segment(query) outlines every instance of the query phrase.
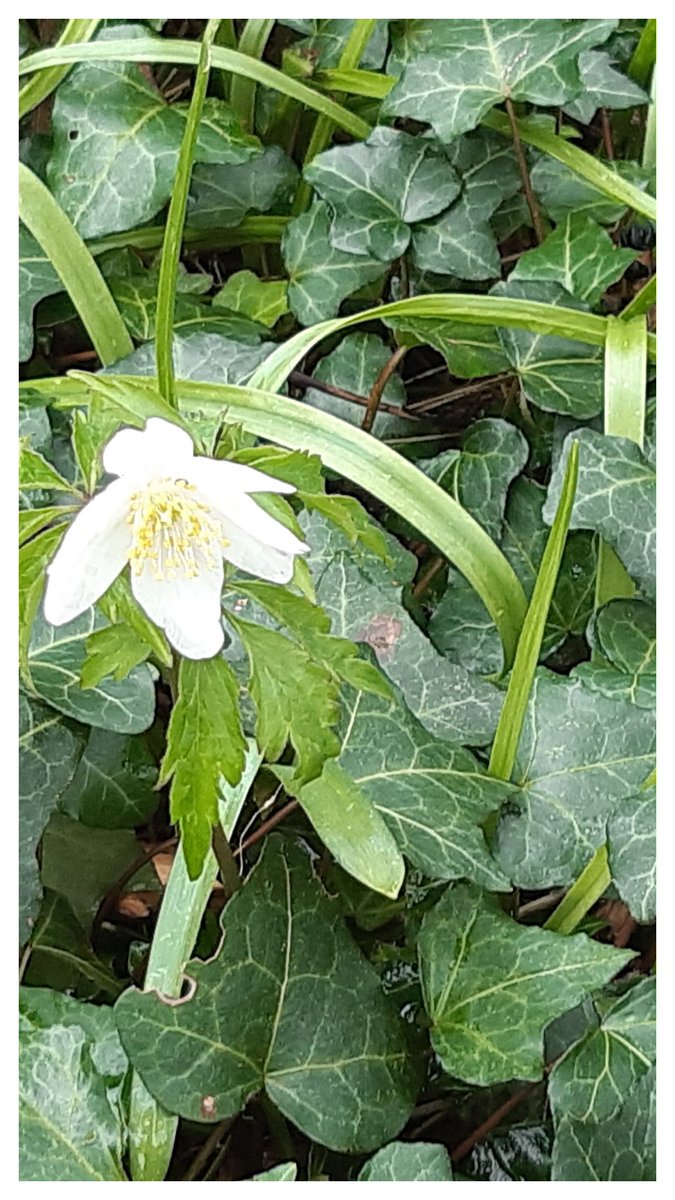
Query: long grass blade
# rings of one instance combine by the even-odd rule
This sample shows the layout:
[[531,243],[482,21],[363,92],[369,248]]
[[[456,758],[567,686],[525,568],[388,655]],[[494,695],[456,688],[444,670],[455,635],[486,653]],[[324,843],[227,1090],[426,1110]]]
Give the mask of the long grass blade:
[[[255,80],[241,74],[234,74],[230,86],[230,104],[245,128],[253,132],[254,128],[256,88]],[[251,18],[246,23],[237,48],[240,54],[244,54],[254,59],[261,59],[270,34],[275,23],[274,19],[257,19]]]
[[[19,92],[19,118],[21,119],[46,99],[68,73],[69,66],[56,66],[49,69],[43,70],[25,83]],[[101,22],[100,19],[72,19],[68,20],[56,45],[60,47],[89,41],[94,35]]]

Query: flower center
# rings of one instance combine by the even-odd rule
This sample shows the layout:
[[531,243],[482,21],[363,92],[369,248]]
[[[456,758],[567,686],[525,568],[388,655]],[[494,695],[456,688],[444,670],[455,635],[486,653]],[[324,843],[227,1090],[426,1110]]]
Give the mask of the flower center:
[[188,580],[197,577],[202,569],[216,566],[221,547],[227,544],[219,524],[213,517],[208,505],[197,499],[195,486],[183,479],[158,479],[146,488],[132,494],[127,522],[132,528],[132,541],[128,556],[132,570],[137,575],[141,573],[146,563],[150,563],[156,580],[175,580],[177,573]]

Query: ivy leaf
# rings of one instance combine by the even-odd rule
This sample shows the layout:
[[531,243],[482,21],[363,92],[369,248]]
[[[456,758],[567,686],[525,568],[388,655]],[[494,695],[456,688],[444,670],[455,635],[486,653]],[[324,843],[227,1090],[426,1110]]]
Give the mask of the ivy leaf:
[[[476,745],[486,744],[493,735],[500,703],[498,689],[444,659],[427,639],[400,602],[401,579],[398,562],[393,572],[371,556],[356,558],[351,548],[316,515],[301,520],[307,541],[313,547],[308,562],[316,583],[318,601],[330,616],[334,633],[371,646],[383,671],[400,690],[409,709],[432,735],[457,743]],[[407,568],[411,556],[404,559]]]
[[521,256],[510,276],[510,280],[533,280],[558,283],[569,293],[593,306],[598,304],[607,288],[620,279],[627,267],[637,256],[635,251],[616,247],[607,233],[590,217],[579,214],[568,214],[565,218],[541,245]]
[[[467,669],[487,676],[500,672],[503,658],[500,642],[492,620],[476,593],[456,571],[449,576],[447,589],[429,622],[428,633],[435,645],[444,654]],[[568,536],[549,611],[541,649],[541,659],[545,659],[559,647],[569,635],[583,635],[594,609],[596,566],[596,552],[592,535],[577,531]],[[501,548],[517,574],[528,598],[532,592],[549,532],[542,515],[547,490],[533,480],[519,476],[510,486],[505,515]]]
[[280,1164],[266,1171],[252,1177],[250,1181],[283,1181],[288,1182],[295,1181],[297,1177],[297,1164],[290,1162]]
[[[282,21],[281,24],[289,25],[300,32],[307,32],[309,36],[295,43],[294,50],[308,56],[324,69],[334,68],[338,66],[346,41],[353,27],[353,20],[335,19],[311,19],[307,21]],[[378,20],[363,52],[359,65],[365,70],[377,70],[383,66],[387,49],[387,20]],[[300,29],[301,25],[308,28]]]
[[59,810],[86,825],[101,829],[129,829],[144,824],[157,806],[158,798],[155,788],[158,773],[154,760],[142,738],[113,733],[105,730],[92,729],[75,774],[60,799]]
[[42,895],[36,852],[49,818],[75,773],[82,750],[82,740],[61,717],[45,705],[20,692],[19,699],[19,903],[20,945],[27,940],[38,912]]
[[391,1142],[372,1157],[359,1172],[358,1181],[401,1182],[444,1182],[453,1180],[452,1164],[448,1153],[444,1146],[432,1143],[416,1142],[412,1143],[400,1142]]
[[297,755],[294,783],[299,786],[320,774],[325,760],[336,755],[340,746],[333,729],[338,719],[338,688],[335,679],[301,647],[282,634],[234,616],[230,613],[229,618],[245,647],[249,658],[251,674],[249,688],[257,711],[256,738],[261,751],[269,761],[275,762],[281,755],[289,739]]
[[307,326],[336,315],[343,300],[365,284],[380,278],[384,273],[385,265],[373,256],[348,254],[334,247],[330,240],[330,219],[328,207],[325,202],[319,201],[307,212],[293,220],[284,231],[281,245],[283,257],[289,276],[288,300],[290,308],[301,324]]
[[636,792],[653,767],[655,737],[652,713],[619,698],[610,699],[589,690],[576,677],[561,677],[543,669],[536,675],[515,762],[514,780],[520,785],[520,794],[503,810],[493,849],[500,866],[518,886],[535,889],[569,885],[591,859],[597,847],[605,842],[606,822],[611,813]]
[[85,1000],[99,998],[114,1002],[124,985],[94,954],[85,932],[67,901],[56,893],[47,891],[31,938],[30,955],[23,979],[28,986],[48,987],[60,992],[67,992]]
[[619,805],[609,819],[607,830],[609,864],[612,878],[619,894],[634,918],[641,923],[650,923],[656,919],[656,790],[653,786],[631,796]]
[[[512,786],[491,778],[468,751],[431,736],[408,711],[397,695],[392,701],[346,688],[343,694],[339,756],[336,769],[351,782],[350,796],[357,790],[388,824],[399,846],[412,865],[434,880],[468,878],[492,890],[508,890],[509,882],[492,858],[484,837],[483,823],[511,793]],[[331,792],[323,777],[312,784],[314,797],[323,793],[326,804]],[[306,790],[299,795],[303,804]]]
[[385,323],[394,329],[399,343],[407,345],[430,345],[444,357],[452,374],[461,378],[474,378],[499,374],[509,370],[511,364],[505,353],[496,328],[427,318],[401,316],[385,319]]
[[45,988],[22,988],[20,994],[19,1148],[21,1181],[50,1182],[56,1179],[66,1182],[127,1181],[122,1167],[125,1125],[121,1105],[121,1088],[128,1066],[113,1025],[112,1011],[104,1006],[90,1005]]
[[425,52],[412,56],[404,68],[401,78],[384,102],[382,112],[388,116],[404,116],[430,123],[441,140],[448,141],[473,128],[490,109],[507,98],[548,106],[562,105],[576,97],[582,87],[577,61],[580,52],[605,41],[618,23],[608,20],[550,20],[544,24],[540,19],[518,20],[483,19],[439,21],[422,42]]
[[[564,220],[569,213],[586,216],[603,225],[614,225],[626,212],[626,203],[612,200],[574,173],[569,167],[548,155],[543,154],[537,158],[531,171],[531,182],[546,214],[556,223]],[[600,160],[603,169],[611,171],[644,191],[649,183],[649,175],[638,164],[628,161]]]
[[612,601],[599,610],[588,632],[588,637],[594,649],[592,662],[579,664],[575,671],[587,687],[609,696],[622,695],[640,707],[653,708],[656,702],[656,615],[654,607],[641,601],[620,599]]
[[566,1116],[558,1123],[553,1150],[552,1181],[629,1181],[633,1182],[656,1181],[656,1156],[655,1071],[650,1071],[639,1083],[616,1116],[599,1123],[576,1121]]
[[251,271],[245,270],[237,272],[230,276],[226,283],[214,297],[212,302],[214,308],[223,307],[243,314],[269,328],[273,327],[279,318],[288,312],[287,280],[262,281]]
[[420,1081],[419,1057],[411,1055],[411,1031],[399,1017],[395,1003],[383,994],[378,975],[356,947],[300,849],[275,835],[267,838],[260,861],[225,911],[226,935],[218,957],[206,963],[194,961],[188,970],[198,984],[191,1000],[176,1007],[163,1004],[157,995],[130,990],[117,1002],[116,1015],[123,1044],[148,1089],[165,1108],[193,1121],[204,1121],[203,1096],[213,1096],[209,1119],[218,1121],[241,1110],[249,1097],[264,1088],[270,1100],[308,1137],[335,1150],[354,1153],[371,1150],[397,1134],[410,1115]]
[[324,843],[341,867],[367,887],[385,896],[395,899],[398,895],[405,876],[405,865],[395,839],[382,816],[366,795],[334,761],[329,760],[324,763],[322,775],[300,789],[299,795],[300,803]]
[[218,799],[221,777],[234,787],[239,781],[243,770],[247,744],[243,733],[239,708],[239,685],[232,669],[223,658],[216,657],[206,660],[181,659],[178,677],[178,695],[172,710],[167,733],[167,749],[161,765],[159,785],[171,782],[171,820],[180,824],[183,848],[190,878],[194,879],[200,874],[204,859],[210,848],[212,830],[218,823]]
[[602,945],[581,934],[565,937],[533,927],[520,926],[502,911],[497,899],[467,883],[451,886],[424,919],[418,944],[425,1004],[432,1021],[432,1043],[450,1076],[481,1086],[512,1079],[539,1079],[543,1070],[543,1032],[548,1023],[610,980],[634,954]]
[[208,165],[196,163],[192,173],[188,210],[188,221],[191,226],[202,228],[227,228],[238,225],[250,211],[266,212],[289,197],[297,186],[298,172],[292,160],[277,146],[269,146],[250,161],[241,161],[235,165]]
[[655,470],[645,458],[637,445],[630,439],[602,434],[590,429],[581,429],[568,435],[553,473],[544,510],[544,520],[551,521],[555,513],[571,438],[579,441],[579,480],[570,521],[571,529],[592,529],[600,533],[618,555],[626,569],[649,599],[654,598],[656,585],[655,548],[656,525],[655,512]]
[[405,253],[410,240],[410,226],[438,214],[454,200],[460,189],[460,181],[444,154],[427,141],[397,130],[378,125],[364,142],[335,147],[316,156],[305,170],[305,178],[331,207],[333,218],[329,236],[332,247],[347,253],[378,259],[385,263]]
[[649,103],[649,97],[639,85],[613,67],[610,54],[605,51],[586,50],[580,54],[578,62],[583,88],[583,93],[565,107],[566,113],[584,124],[590,124],[597,109],[603,107],[619,110],[643,105]]
[[147,665],[136,666],[123,681],[106,679],[94,687],[84,689],[81,684],[81,673],[86,657],[86,643],[92,633],[107,624],[93,607],[74,620],[58,628],[52,626],[40,615],[34,620],[28,655],[28,665],[33,685],[39,697],[66,715],[86,724],[120,733],[139,733],[148,728],[154,719],[155,697],[152,676]]
[[[332,352],[321,359],[312,373],[313,378],[367,399],[381,371],[392,356],[390,351],[377,335],[367,333],[348,334]],[[310,386],[303,399],[313,407],[332,414],[354,425],[361,426],[365,409],[339,396],[328,395]],[[378,409],[372,429],[375,436],[382,438],[398,436],[410,432],[411,422]],[[405,405],[406,394],[403,381],[395,372],[388,381],[381,397],[387,403],[401,407]]]
[[[156,335],[157,294],[160,268],[145,269],[130,251],[123,255],[116,253],[108,264],[102,263],[102,269],[112,295],[132,337],[140,342],[152,340]],[[208,316],[208,310],[194,297],[202,292],[204,283],[208,288],[210,276],[179,272],[176,284],[175,305],[173,328],[178,329]]]
[[[243,385],[274,348],[271,343],[256,344],[236,341],[215,332],[196,332],[188,334],[173,334],[173,356],[176,375],[179,379],[226,384]],[[126,374],[142,376],[156,376],[155,343],[149,343],[139,347],[130,355],[106,370],[106,374]]]
[[[168,105],[159,91],[147,81],[141,69],[133,63],[113,62],[77,63],[56,90],[52,119],[54,146],[47,170],[50,190],[82,236],[92,238],[150,221],[170,199],[187,113],[187,105]],[[259,141],[244,132],[231,110],[221,100],[207,99],[195,151],[197,162],[243,163],[259,152]],[[122,30],[127,37],[145,35],[141,27],[130,26]],[[102,31],[98,40],[121,34],[119,29]]]
[[441,485],[457,499],[479,522],[495,541],[499,541],[502,533],[502,523],[509,486],[517,475],[524,469],[529,455],[529,447],[523,434],[511,423],[499,418],[486,418],[473,423],[465,434],[451,485],[444,481]]
[[601,1123],[616,1115],[635,1086],[654,1066],[656,1055],[656,981],[652,977],[640,981],[617,1000],[599,999],[596,1004],[600,1017],[599,1023],[571,1048],[554,1067],[549,1078],[548,1097],[557,1123],[565,1117],[575,1121]]
[[62,282],[40,245],[21,223],[19,229],[19,361],[23,362],[31,357],[33,350],[33,315],[36,305],[43,299],[63,290]]
[[413,261],[420,270],[449,273],[461,279],[474,280],[494,279],[500,275],[500,257],[495,237],[487,221],[479,217],[472,208],[470,200],[463,197],[452,208],[434,221],[421,224],[413,230]]

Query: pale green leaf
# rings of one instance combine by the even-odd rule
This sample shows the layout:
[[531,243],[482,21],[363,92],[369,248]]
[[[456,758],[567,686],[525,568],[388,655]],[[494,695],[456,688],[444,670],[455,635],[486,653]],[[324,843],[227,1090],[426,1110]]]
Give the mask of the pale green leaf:
[[614,68],[610,54],[605,51],[586,50],[581,53],[578,63],[583,87],[583,93],[570,103],[565,104],[565,111],[583,124],[590,124],[597,109],[603,107],[619,110],[647,104],[649,97],[641,87],[630,78]]
[[213,298],[213,308],[222,307],[242,314],[270,328],[288,311],[287,284],[286,280],[263,281],[251,271],[245,270],[231,275],[225,284]]
[[413,1143],[401,1142],[393,1142],[376,1153],[362,1168],[357,1181],[368,1182],[447,1182],[453,1179],[452,1165],[449,1154],[443,1145],[417,1141]]
[[635,794],[618,804],[608,823],[607,830],[609,865],[613,881],[621,898],[627,906],[632,916],[639,922],[648,923],[656,920],[656,790],[653,786]]

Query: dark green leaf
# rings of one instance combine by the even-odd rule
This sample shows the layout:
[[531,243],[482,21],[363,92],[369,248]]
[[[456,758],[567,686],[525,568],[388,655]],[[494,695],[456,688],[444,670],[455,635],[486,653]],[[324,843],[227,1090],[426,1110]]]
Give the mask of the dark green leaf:
[[302,325],[310,325],[337,314],[342,300],[365,285],[384,275],[385,265],[374,256],[348,254],[334,247],[330,240],[330,222],[329,209],[325,202],[316,202],[311,209],[291,222],[283,233],[282,251],[289,278],[288,300],[291,309]]
[[648,104],[649,97],[637,83],[613,67],[610,54],[605,51],[588,50],[581,53],[578,64],[584,91],[575,100],[565,105],[565,112],[585,124],[589,124],[598,108],[602,106],[617,110]]
[[94,954],[84,931],[68,902],[56,893],[47,891],[31,939],[31,952],[24,978],[28,986],[41,986],[76,995],[80,999],[93,999],[100,997],[114,1001],[124,986]]
[[452,1181],[453,1177],[452,1167],[449,1155],[444,1146],[431,1143],[418,1142],[412,1143],[392,1142],[374,1155],[359,1172],[358,1181],[371,1182],[441,1182]]
[[43,299],[63,290],[63,283],[39,244],[24,226],[20,224],[19,231],[19,361],[22,362],[30,358],[33,350],[33,314],[35,306]]
[[650,708],[656,703],[656,615],[654,607],[639,600],[618,599],[612,601],[599,610],[588,632],[594,652],[591,663],[581,663],[574,671],[588,687],[609,696],[621,695],[641,707]]
[[72,781],[61,797],[59,807],[61,811],[83,823],[96,828],[113,829],[129,829],[144,824],[157,806],[158,796],[154,788],[157,778],[157,767],[143,739],[93,728]]
[[[536,161],[531,173],[531,182],[548,216],[556,222],[564,220],[569,212],[589,217],[604,225],[612,225],[622,217],[626,210],[625,204],[610,199],[558,160],[542,154]],[[620,177],[642,189],[646,188],[648,181],[648,173],[634,163],[621,161],[602,161],[603,168],[613,171]]]
[[552,1181],[585,1181],[630,1182],[656,1181],[656,1162],[655,1071],[645,1075],[616,1116],[599,1123],[576,1121],[566,1116],[558,1123],[553,1151]]
[[[390,357],[390,351],[375,334],[349,333],[332,352],[321,360],[312,373],[315,379],[367,399],[376,380]],[[314,407],[339,417],[361,427],[365,409],[338,396],[329,395],[316,389],[308,388],[303,399]],[[379,438],[398,436],[411,432],[411,421],[379,410],[371,430]],[[394,372],[381,395],[383,402],[402,407],[406,400],[405,387],[399,375]]]
[[629,264],[635,260],[636,251],[617,248],[608,235],[592,218],[581,214],[569,214],[545,240],[540,246],[527,252],[520,257],[510,277],[511,280],[551,281],[561,285],[567,292],[592,306],[598,304],[607,288],[620,279]]
[[188,222],[192,227],[203,228],[237,226],[250,211],[266,212],[292,193],[297,183],[298,173],[293,161],[277,146],[269,146],[250,162],[219,166],[196,164],[193,170],[188,208]]
[[636,794],[619,804],[609,820],[607,829],[609,865],[613,881],[621,898],[637,921],[647,923],[656,920],[656,790],[653,786]]

